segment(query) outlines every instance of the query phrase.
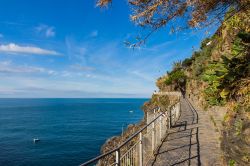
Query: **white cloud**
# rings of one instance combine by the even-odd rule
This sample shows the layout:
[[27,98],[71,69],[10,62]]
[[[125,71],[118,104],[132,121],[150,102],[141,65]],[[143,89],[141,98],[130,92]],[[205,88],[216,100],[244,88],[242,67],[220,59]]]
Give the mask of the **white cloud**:
[[56,71],[47,69],[46,68],[31,66],[25,66],[15,65],[10,61],[4,61],[0,62],[0,73],[6,73],[10,74],[10,73],[14,74],[18,74],[27,73],[25,74],[32,73],[42,73],[50,75],[56,75],[57,73]]
[[138,77],[150,82],[153,82],[154,81],[154,77],[141,72],[136,70],[132,71],[131,73]]
[[[137,84],[133,83],[129,84],[126,82],[121,85],[117,83],[117,85],[113,86],[109,86],[103,89],[102,82],[95,84],[95,83],[84,80],[75,81],[73,80],[62,78],[63,79],[52,80],[47,78],[41,77],[27,77],[26,75],[20,76],[14,76],[4,75],[6,76],[1,76],[2,80],[0,84],[0,97],[75,97],[134,97],[149,97],[152,91],[148,91],[148,88],[144,89],[141,84]],[[131,87],[127,91],[127,86]],[[118,82],[123,82],[122,80]]]
[[90,33],[90,37],[97,37],[98,36],[98,32],[99,31],[95,30]]
[[76,60],[79,64],[79,62],[83,64],[87,63],[86,62],[86,54],[88,51],[86,47],[85,49],[85,45],[81,44],[76,44],[75,40],[72,39],[72,37],[66,37],[65,40],[65,44],[67,49],[68,55],[70,60]]
[[55,36],[55,33],[53,28],[49,28],[48,30],[47,28],[45,35],[46,33],[46,37],[51,37]]
[[49,26],[44,24],[42,24],[40,25],[35,28],[38,33],[45,35],[45,37],[49,38],[50,37],[54,37],[56,35],[55,28],[53,26]]
[[40,72],[44,71],[43,68],[27,67],[18,67],[10,68],[7,66],[0,66],[0,73],[33,73]]
[[21,54],[29,54],[46,55],[61,55],[61,54],[57,52],[52,50],[48,50],[37,47],[31,46],[20,46],[14,43],[10,43],[6,45],[0,45],[0,52],[12,53]]
[[84,71],[91,71],[95,70],[95,68],[87,66],[83,66],[79,64],[73,64],[75,65],[71,65],[71,68],[75,70]]
[[72,76],[72,73],[68,71],[62,71],[61,74],[62,77],[68,77]]

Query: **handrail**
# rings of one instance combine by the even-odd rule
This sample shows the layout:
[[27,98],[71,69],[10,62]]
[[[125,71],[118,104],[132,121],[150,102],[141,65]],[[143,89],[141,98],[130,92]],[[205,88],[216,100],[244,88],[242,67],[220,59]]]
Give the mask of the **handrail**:
[[[98,156],[80,165],[81,166],[86,166],[94,162],[95,162],[104,157],[117,151],[127,143],[137,136],[140,132],[141,132],[146,128],[149,126],[161,116],[165,113],[163,112],[160,114],[154,119],[149,123],[142,128],[131,136],[124,142],[120,145],[114,149],[104,154]],[[159,108],[160,107],[157,107],[152,110],[155,110]]]
[[[91,164],[93,164],[97,162],[111,154],[115,153],[115,163],[111,164],[112,165],[119,166],[123,166],[124,165],[119,163],[121,162],[125,162],[126,164],[129,159],[132,163],[135,162],[131,155],[131,149],[136,148],[134,147],[139,146],[139,152],[137,151],[140,155],[139,156],[139,165],[142,166],[144,162],[142,156],[144,152],[143,151],[143,140],[141,140],[148,137],[145,134],[143,137],[142,132],[146,129],[148,134],[149,131],[147,129],[151,124],[152,126],[152,132],[150,138],[151,139],[152,139],[151,145],[152,149],[150,150],[151,154],[155,148],[156,144],[158,146],[161,141],[163,134],[162,136],[162,131],[167,131],[167,128],[166,128],[162,130],[163,124],[161,123],[163,123],[167,126],[171,127],[172,125],[172,120],[174,124],[175,123],[179,116],[180,112],[180,103],[178,102],[173,106],[169,108],[170,110],[167,114],[167,116],[164,116],[165,112],[161,112],[156,117],[156,111],[160,109],[160,107],[157,107],[152,110],[154,113],[153,115],[154,119],[152,120],[136,132],[117,147],[110,151],[104,154],[98,156],[80,165],[81,166],[87,166]],[[139,141],[133,146],[136,146],[129,149],[121,156],[122,148],[129,142],[133,139],[138,136],[139,134]],[[156,132],[155,127],[157,127],[156,124],[158,124],[159,129],[158,127],[160,133]],[[125,154],[129,151],[129,155]],[[125,160],[122,158],[126,156]],[[163,119],[165,119],[165,122],[163,122]],[[161,135],[156,135],[157,133]],[[170,124],[165,124],[165,123],[169,123]]]
[[149,126],[155,121],[163,114],[165,113],[163,112],[160,114],[154,119],[149,123],[142,128],[138,131],[135,133],[124,142],[119,146],[118,146],[117,150],[118,149],[122,147],[136,136],[141,132],[147,127]]
[[[135,143],[136,144],[131,147],[130,148],[130,149],[134,148],[137,144],[138,143],[141,141],[138,141]],[[121,158],[125,156],[129,151],[128,151],[122,155]]]
[[165,95],[172,96],[170,95],[177,96],[181,96],[181,92],[175,91],[171,91],[169,92],[155,92],[152,94],[157,95]]

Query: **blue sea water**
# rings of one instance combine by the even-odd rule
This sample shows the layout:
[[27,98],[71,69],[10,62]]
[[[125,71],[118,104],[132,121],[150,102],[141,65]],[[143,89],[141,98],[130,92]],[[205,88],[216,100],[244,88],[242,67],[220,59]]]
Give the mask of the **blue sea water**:
[[[129,124],[139,122],[143,116],[143,112],[140,108],[147,99],[0,99],[0,165],[6,166],[19,165],[28,166],[32,165],[37,166],[62,165],[78,165],[100,154],[100,149],[104,142],[110,137],[120,134],[125,127]],[[39,138],[41,141],[37,143],[33,143],[33,138]]]

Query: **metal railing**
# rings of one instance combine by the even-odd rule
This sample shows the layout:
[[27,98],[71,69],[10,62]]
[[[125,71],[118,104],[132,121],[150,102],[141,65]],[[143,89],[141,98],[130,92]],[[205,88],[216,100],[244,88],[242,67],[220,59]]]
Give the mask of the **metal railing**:
[[176,91],[172,91],[171,93],[171,91],[165,92],[159,91],[161,92],[155,92],[152,94],[158,95],[162,95],[175,96],[179,96],[180,98],[181,94],[181,93]]
[[142,166],[146,164],[153,156],[154,152],[161,143],[167,131],[178,119],[180,115],[180,104],[179,102],[176,104],[167,111],[161,111],[160,108],[156,108],[153,110],[154,114],[153,115],[153,119],[142,128],[131,136],[124,142],[116,148],[108,152],[90,160],[80,165],[83,166],[95,165],[100,166]]

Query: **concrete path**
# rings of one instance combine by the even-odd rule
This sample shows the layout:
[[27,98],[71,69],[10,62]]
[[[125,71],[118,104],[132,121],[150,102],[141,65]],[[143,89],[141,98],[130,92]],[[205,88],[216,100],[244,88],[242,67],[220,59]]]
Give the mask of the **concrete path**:
[[156,150],[154,159],[150,161],[147,165],[150,166],[166,166],[179,165],[196,166],[203,165],[208,166],[221,165],[221,153],[219,143],[219,132],[217,132],[210,119],[210,118],[205,111],[198,111],[193,108],[189,101],[185,99],[181,99],[181,116],[177,122],[168,132],[160,147]]

